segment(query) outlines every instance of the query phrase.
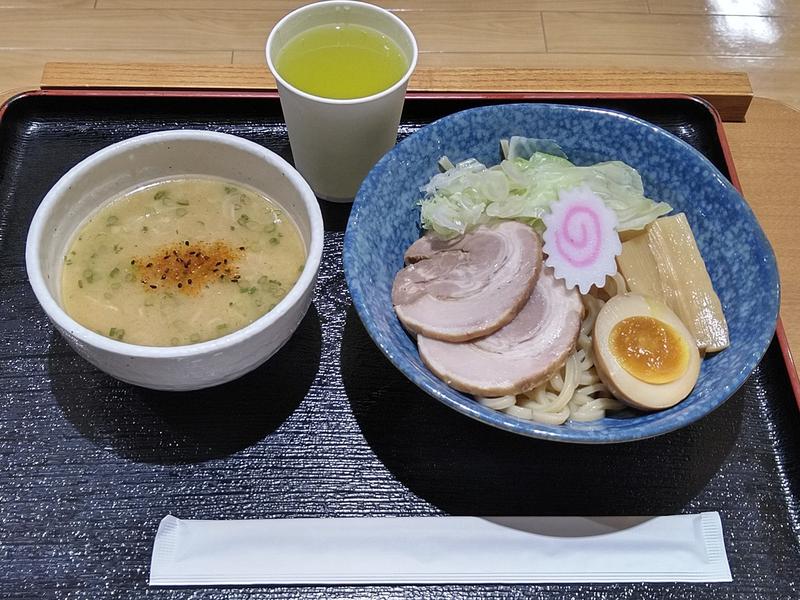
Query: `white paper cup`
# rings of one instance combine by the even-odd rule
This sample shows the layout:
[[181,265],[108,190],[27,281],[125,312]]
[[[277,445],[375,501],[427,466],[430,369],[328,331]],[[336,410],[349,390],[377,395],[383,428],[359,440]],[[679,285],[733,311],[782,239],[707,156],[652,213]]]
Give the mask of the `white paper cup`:
[[[395,143],[408,80],[417,63],[417,44],[408,26],[390,12],[369,4],[348,0],[333,0],[308,5],[293,11],[278,22],[269,35],[266,46],[267,65],[276,80],[295,165],[319,198],[338,202],[351,202],[370,169]],[[333,23],[356,24],[374,29],[394,40],[406,56],[408,67],[402,78],[389,88],[371,96],[353,99],[330,99],[306,93],[288,83],[275,66],[278,55],[287,42],[300,33],[310,28]]]

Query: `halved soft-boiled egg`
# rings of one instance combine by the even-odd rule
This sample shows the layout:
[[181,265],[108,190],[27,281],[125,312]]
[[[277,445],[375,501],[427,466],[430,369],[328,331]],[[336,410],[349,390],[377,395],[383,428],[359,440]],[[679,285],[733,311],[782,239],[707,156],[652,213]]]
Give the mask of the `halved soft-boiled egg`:
[[617,398],[639,409],[656,410],[674,406],[690,394],[698,379],[701,359],[694,337],[680,319],[666,304],[651,297],[630,293],[612,297],[599,312],[594,326],[593,345],[597,370],[601,379]]

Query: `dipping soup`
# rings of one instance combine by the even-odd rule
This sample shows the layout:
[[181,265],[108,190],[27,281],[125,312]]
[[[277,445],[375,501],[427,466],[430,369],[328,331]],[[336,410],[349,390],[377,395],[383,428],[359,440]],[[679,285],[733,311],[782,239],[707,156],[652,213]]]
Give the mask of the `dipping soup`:
[[120,341],[149,346],[172,346],[196,343],[217,338],[250,324],[276,306],[298,279],[306,261],[306,249],[296,224],[280,206],[253,189],[225,180],[189,177],[153,183],[110,201],[82,225],[65,255],[61,286],[62,306],[72,318],[97,333]]

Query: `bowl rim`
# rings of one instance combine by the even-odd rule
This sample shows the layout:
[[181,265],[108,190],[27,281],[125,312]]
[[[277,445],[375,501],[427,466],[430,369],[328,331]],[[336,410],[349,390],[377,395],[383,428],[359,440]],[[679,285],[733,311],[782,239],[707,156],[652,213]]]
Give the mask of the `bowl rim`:
[[[288,162],[272,151],[254,142],[238,136],[221,132],[190,129],[176,129],[149,133],[132,137],[107,146],[83,159],[64,174],[46,194],[35,212],[26,238],[25,261],[29,282],[39,303],[47,315],[59,329],[67,332],[88,345],[109,353],[135,358],[179,359],[219,352],[235,346],[267,329],[287,313],[289,308],[301,300],[304,293],[314,283],[321,259],[324,233],[323,220],[317,199],[307,182]],[[233,147],[256,156],[279,170],[299,193],[309,219],[310,235],[307,246],[307,257],[302,273],[290,291],[273,309],[246,326],[221,337],[199,343],[176,346],[149,346],[114,340],[91,330],[70,317],[50,292],[39,259],[39,250],[45,234],[45,223],[53,210],[64,198],[70,187],[98,164],[114,156],[131,152],[144,146],[176,141],[195,141]]]
[[[441,117],[408,136],[382,157],[366,177],[356,196],[349,219],[343,246],[343,260],[345,276],[356,311],[370,336],[381,351],[398,370],[424,392],[460,413],[503,430],[539,439],[568,443],[589,444],[600,444],[633,442],[662,435],[684,427],[711,413],[727,401],[746,381],[767,351],[777,323],[780,304],[780,282],[774,250],[749,205],[735,186],[701,153],[685,141],[658,126],[626,113],[612,109],[551,102],[530,102],[489,105],[467,109]],[[621,119],[648,130],[668,143],[679,146],[682,152],[688,152],[714,175],[714,179],[730,193],[735,194],[755,228],[755,232],[761,247],[765,252],[770,274],[768,278],[774,285],[767,286],[775,300],[771,311],[761,319],[773,333],[760,341],[757,351],[750,353],[742,368],[725,387],[720,400],[706,400],[701,411],[679,413],[656,421],[624,423],[622,427],[609,427],[600,433],[596,430],[580,429],[580,423],[575,427],[555,426],[517,418],[456,397],[449,397],[445,391],[419,379],[418,367],[396,359],[390,339],[377,329],[371,311],[364,302],[364,291],[360,281],[353,278],[351,265],[355,235],[361,216],[362,207],[368,202],[365,189],[395,155],[411,145],[423,131],[434,131],[450,120],[468,118],[467,114],[498,110],[562,111],[578,115],[588,114],[601,118]],[[642,416],[663,414],[667,411],[656,411]],[[446,388],[453,393],[468,396],[450,388]]]

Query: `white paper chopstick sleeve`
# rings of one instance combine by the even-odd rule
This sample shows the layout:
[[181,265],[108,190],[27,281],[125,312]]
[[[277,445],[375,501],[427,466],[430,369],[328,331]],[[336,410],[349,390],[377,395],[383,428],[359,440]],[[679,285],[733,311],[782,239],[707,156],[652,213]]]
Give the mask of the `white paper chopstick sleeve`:
[[181,520],[168,515],[161,522],[154,542],[149,585],[185,586],[283,584],[516,583],[583,582],[708,582],[732,580],[726,555],[719,514],[709,513],[643,518],[526,517],[510,518],[444,517],[351,518],[311,518],[223,521]]

